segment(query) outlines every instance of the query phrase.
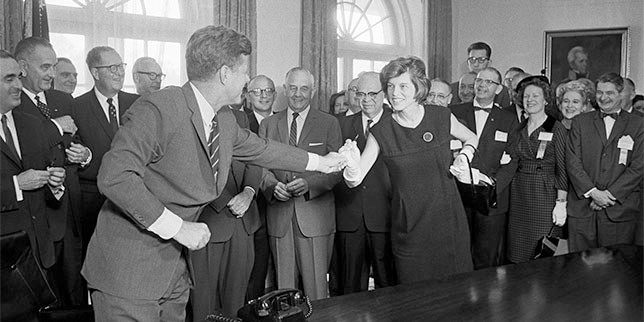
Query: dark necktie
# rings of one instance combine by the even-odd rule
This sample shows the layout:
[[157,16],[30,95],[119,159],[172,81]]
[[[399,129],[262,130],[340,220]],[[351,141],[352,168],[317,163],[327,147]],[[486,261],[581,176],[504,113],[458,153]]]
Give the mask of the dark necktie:
[[51,119],[51,111],[46,104],[43,103],[40,99],[38,95],[35,96],[36,103],[38,108],[41,112],[47,119]]
[[211,128],[208,140],[208,147],[211,166],[213,170],[215,182],[217,181],[218,168],[219,158],[219,134],[218,125],[216,119],[216,115],[211,122]]
[[369,138],[368,137],[370,133],[370,128],[373,123],[373,120],[372,119],[368,119],[367,122],[367,124],[364,135],[365,135],[365,138]]
[[8,145],[11,152],[19,159],[20,159],[19,155],[16,148],[14,144],[13,136],[7,124],[7,117],[6,115],[2,115],[1,121],[2,123],[2,127],[5,137],[6,144]]
[[293,117],[290,128],[289,143],[289,145],[296,146],[297,146],[297,118],[299,115],[299,113],[295,112],[292,115]]
[[523,112],[520,112],[520,121],[521,123],[525,121],[527,118],[527,113],[525,111],[521,111]]
[[476,106],[474,106],[474,111],[483,111],[489,113],[490,113],[491,109],[492,108],[484,108]]
[[109,108],[109,120],[111,128],[117,133],[118,129],[119,125],[118,125],[116,108],[113,104],[113,99],[108,97],[107,101]]
[[614,119],[615,120],[617,120],[619,114],[617,113],[606,113],[600,112],[601,114],[602,119],[608,117],[610,117]]

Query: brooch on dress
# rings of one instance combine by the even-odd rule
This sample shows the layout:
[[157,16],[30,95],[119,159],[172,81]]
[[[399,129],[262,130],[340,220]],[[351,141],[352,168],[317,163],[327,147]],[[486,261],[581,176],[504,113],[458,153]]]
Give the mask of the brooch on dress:
[[422,137],[424,141],[428,143],[432,141],[433,139],[433,134],[430,132],[425,132]]

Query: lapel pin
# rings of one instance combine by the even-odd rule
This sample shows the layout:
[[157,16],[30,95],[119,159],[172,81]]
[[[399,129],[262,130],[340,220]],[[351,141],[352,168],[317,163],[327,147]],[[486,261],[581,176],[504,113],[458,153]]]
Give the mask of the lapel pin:
[[430,132],[425,132],[422,137],[424,141],[428,143],[432,141],[433,139],[433,134]]

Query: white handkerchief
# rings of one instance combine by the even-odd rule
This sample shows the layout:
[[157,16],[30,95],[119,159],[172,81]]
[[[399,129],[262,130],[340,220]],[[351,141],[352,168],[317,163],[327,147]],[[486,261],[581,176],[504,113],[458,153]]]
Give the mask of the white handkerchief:
[[503,142],[507,142],[507,135],[509,135],[505,132],[504,132],[497,130],[495,133],[495,141]]
[[325,144],[323,143],[319,142],[321,143],[309,143],[309,146],[319,146]]

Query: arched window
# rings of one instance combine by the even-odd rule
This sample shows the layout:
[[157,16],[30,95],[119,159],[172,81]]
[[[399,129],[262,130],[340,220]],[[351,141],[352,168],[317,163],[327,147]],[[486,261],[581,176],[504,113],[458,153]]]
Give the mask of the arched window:
[[50,38],[58,57],[69,57],[74,63],[79,74],[77,88],[74,95],[82,94],[93,86],[93,81],[85,63],[86,54],[92,47],[105,45],[115,48],[127,64],[125,76],[124,91],[135,92],[131,71],[135,60],[140,57],[149,56],[156,59],[167,76],[162,85],[168,84],[179,85],[186,81],[184,62],[182,56],[187,40],[194,30],[213,21],[213,5],[207,1],[191,0],[47,0],[50,30]]
[[410,42],[408,29],[403,22],[407,20],[408,12],[406,7],[395,1],[373,0],[346,0],[337,2],[338,62],[338,90],[345,89],[347,84],[361,72],[366,71],[379,71],[389,60],[409,52]]

